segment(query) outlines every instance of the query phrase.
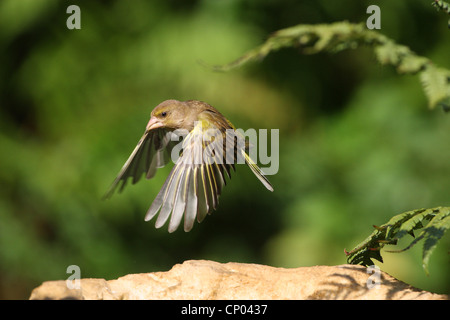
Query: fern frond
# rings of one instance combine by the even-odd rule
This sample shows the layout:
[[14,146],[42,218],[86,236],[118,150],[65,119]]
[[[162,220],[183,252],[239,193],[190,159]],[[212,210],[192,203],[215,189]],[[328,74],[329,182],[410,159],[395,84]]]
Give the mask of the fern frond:
[[[450,15],[450,4],[444,1],[440,0],[434,0],[434,3],[433,1],[432,5],[437,8],[438,11],[441,11]],[[450,18],[448,21],[448,27],[450,30]]]
[[430,225],[425,228],[424,231],[425,235],[424,236],[423,255],[422,259],[423,263],[423,268],[428,275],[428,265],[431,254],[437,245],[439,241],[450,227],[450,208],[442,208],[441,212],[439,213],[430,221]]
[[440,0],[433,0],[435,1],[431,4],[434,6],[439,10],[444,12],[450,15],[450,4],[444,1]]
[[421,76],[422,85],[428,98],[430,108],[436,105],[450,106],[450,71],[441,68],[437,68],[433,66],[430,66],[421,73],[420,78]]
[[399,250],[390,250],[386,252],[403,252],[410,249],[419,242],[423,240],[423,249],[422,262],[424,270],[428,275],[428,265],[430,257],[437,245],[439,241],[450,228],[450,207],[436,207],[438,208],[412,210],[395,216],[385,224],[377,228],[373,233],[354,249],[349,252],[345,251],[348,263],[355,264],[369,265],[373,263],[372,258],[383,262],[380,251],[385,245],[391,245],[396,244],[398,240],[407,234],[413,235],[414,230],[422,229],[419,234],[406,248]]
[[399,239],[403,237],[403,236],[407,234],[412,234],[413,236],[413,231],[415,230],[423,227],[422,223],[424,219],[431,218],[429,217],[433,215],[433,209],[423,209],[416,211],[416,213],[410,218],[402,223],[398,230],[396,234],[396,238]]
[[248,52],[233,62],[224,65],[211,67],[216,71],[227,71],[241,66],[249,62],[262,59],[272,52],[289,47],[295,47],[305,54],[313,54],[321,52],[329,52],[333,53],[348,49],[354,49],[361,46],[368,46],[373,48],[378,61],[383,65],[392,65],[399,74],[415,74],[420,73],[421,79],[430,108],[434,108],[439,105],[443,106],[444,110],[450,110],[450,71],[445,69],[436,67],[428,58],[417,55],[406,46],[398,44],[391,39],[376,31],[367,29],[364,24],[354,24],[347,22],[337,22],[330,24],[306,25],[299,25],[280,30],[274,33],[260,46]]

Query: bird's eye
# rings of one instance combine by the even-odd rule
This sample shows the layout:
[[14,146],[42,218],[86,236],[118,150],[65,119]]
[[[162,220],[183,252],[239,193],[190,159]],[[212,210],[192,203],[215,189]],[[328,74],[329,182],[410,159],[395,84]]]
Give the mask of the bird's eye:
[[167,116],[167,112],[162,112],[161,115],[162,117],[166,117]]

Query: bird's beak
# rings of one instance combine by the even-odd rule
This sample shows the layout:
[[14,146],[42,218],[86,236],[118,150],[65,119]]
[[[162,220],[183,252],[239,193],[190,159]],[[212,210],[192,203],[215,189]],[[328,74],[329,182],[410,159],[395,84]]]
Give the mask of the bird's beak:
[[163,127],[163,123],[158,119],[156,117],[152,116],[147,125],[146,130],[147,131],[148,131],[162,127]]

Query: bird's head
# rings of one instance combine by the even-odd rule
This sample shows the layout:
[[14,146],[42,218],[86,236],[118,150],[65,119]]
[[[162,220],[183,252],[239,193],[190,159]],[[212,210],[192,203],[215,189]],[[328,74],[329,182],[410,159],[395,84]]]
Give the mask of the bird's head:
[[151,117],[147,125],[146,130],[148,131],[159,128],[163,128],[171,130],[179,129],[183,127],[186,116],[187,107],[185,102],[183,102],[176,100],[166,100],[155,107],[151,113]]

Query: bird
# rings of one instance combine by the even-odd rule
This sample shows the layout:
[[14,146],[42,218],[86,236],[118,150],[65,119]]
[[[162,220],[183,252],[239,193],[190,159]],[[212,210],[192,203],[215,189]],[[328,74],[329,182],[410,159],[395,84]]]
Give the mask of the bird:
[[218,207],[219,197],[226,182],[226,177],[231,180],[231,169],[236,170],[235,164],[245,163],[268,190],[273,191],[273,187],[256,163],[248,155],[249,145],[228,119],[208,103],[196,100],[181,101],[170,99],[158,104],[152,111],[144,133],[103,198],[108,200],[118,187],[121,193],[129,177],[134,185],[144,176],[149,180],[154,177],[158,168],[164,167],[172,159],[175,163],[162,187],[146,213],[145,221],[149,221],[159,213],[155,223],[156,228],[162,227],[170,217],[168,228],[169,234],[178,229],[184,216],[184,231],[189,232],[193,227],[196,219],[199,223],[203,221],[207,214],[211,214]]

